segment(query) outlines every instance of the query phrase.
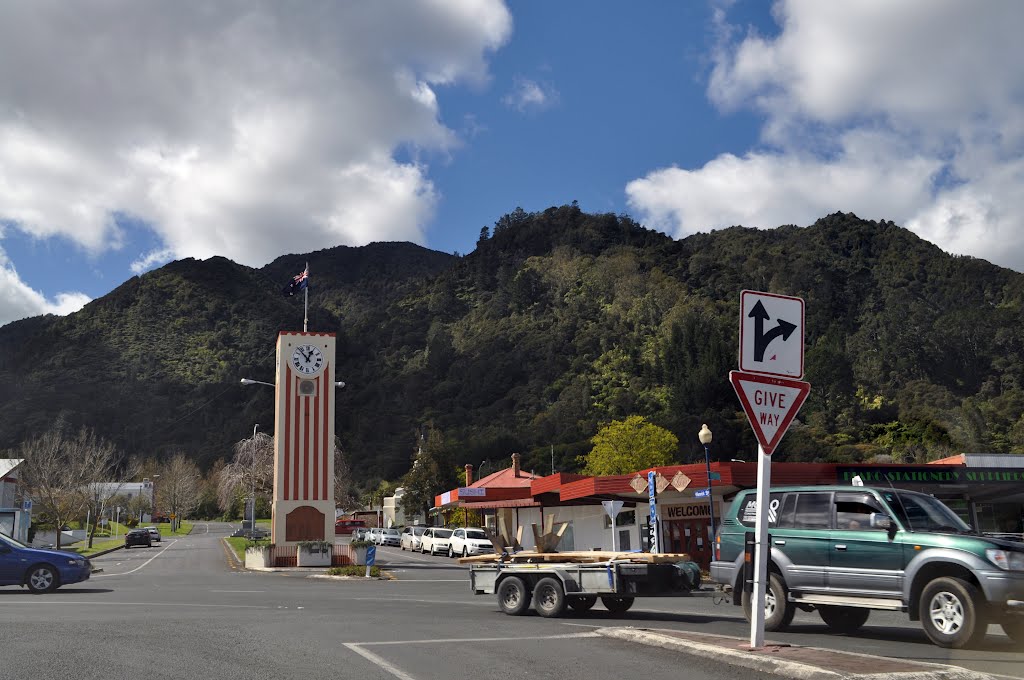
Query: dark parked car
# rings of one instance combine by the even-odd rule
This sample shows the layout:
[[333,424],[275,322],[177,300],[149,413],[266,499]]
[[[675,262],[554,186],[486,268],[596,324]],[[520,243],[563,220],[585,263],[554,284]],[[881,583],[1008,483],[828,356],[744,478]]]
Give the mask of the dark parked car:
[[19,585],[27,587],[32,592],[37,594],[49,592],[63,585],[80,582],[89,579],[91,572],[90,561],[75,553],[32,548],[0,533],[0,585]]
[[125,536],[125,548],[127,549],[133,546],[140,546],[151,547],[152,543],[152,539],[150,533],[147,529],[131,529]]

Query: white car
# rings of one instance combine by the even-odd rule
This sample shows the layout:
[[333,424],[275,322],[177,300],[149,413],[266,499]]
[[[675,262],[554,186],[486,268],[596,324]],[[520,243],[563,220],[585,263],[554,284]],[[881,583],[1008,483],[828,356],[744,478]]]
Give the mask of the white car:
[[449,542],[448,557],[488,554],[493,553],[493,546],[483,529],[472,527],[455,529]]
[[421,538],[426,528],[421,526],[414,526],[410,527],[405,527],[401,533],[400,546],[402,550],[408,549],[412,551],[419,551],[421,548]]
[[377,545],[379,536],[381,529],[374,527],[369,529],[365,540],[367,540]]
[[420,552],[425,554],[429,551],[431,555],[438,554],[447,554],[450,538],[453,530],[439,527],[432,527],[426,529],[421,537],[421,545]]
[[391,528],[385,528],[379,530],[377,543],[382,546],[393,546],[398,547],[400,544],[400,535],[397,529]]

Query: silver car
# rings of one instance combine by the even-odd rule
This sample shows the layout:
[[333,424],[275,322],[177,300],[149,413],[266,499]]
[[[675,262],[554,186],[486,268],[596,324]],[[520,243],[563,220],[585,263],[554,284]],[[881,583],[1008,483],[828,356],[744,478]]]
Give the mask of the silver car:
[[161,542],[162,538],[158,528],[154,526],[144,527],[148,531],[153,542]]
[[392,528],[380,529],[378,544],[384,546],[391,546],[400,547],[400,535],[397,529]]

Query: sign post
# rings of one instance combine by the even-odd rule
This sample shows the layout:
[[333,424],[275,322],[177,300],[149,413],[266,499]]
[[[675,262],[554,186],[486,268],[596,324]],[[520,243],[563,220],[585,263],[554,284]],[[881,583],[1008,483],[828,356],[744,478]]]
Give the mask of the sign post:
[[649,506],[649,533],[650,550],[652,554],[660,552],[659,547],[657,520],[656,495],[656,475],[654,471],[649,471],[648,476]]
[[730,372],[729,377],[758,441],[754,579],[751,607],[750,648],[761,648],[764,643],[765,598],[770,547],[768,539],[768,508],[771,480],[771,456],[809,394],[810,385],[799,380],[804,373],[804,301],[800,298],[743,290],[740,302],[740,324],[739,371]]
[[369,578],[371,574],[371,567],[375,564],[376,546],[371,545],[367,547],[366,556],[366,567],[365,578]]
[[612,528],[612,534],[613,552],[617,552],[617,535],[616,518],[623,505],[623,501],[616,501],[604,500],[602,504],[606,513],[611,520]]

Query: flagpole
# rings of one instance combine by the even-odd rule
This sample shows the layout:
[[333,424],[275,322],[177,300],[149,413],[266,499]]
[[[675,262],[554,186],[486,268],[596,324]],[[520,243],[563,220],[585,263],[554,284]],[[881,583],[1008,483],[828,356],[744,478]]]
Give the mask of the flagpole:
[[308,263],[307,261],[305,271],[307,275],[307,285],[303,288],[304,296],[304,312],[303,333],[308,332]]

